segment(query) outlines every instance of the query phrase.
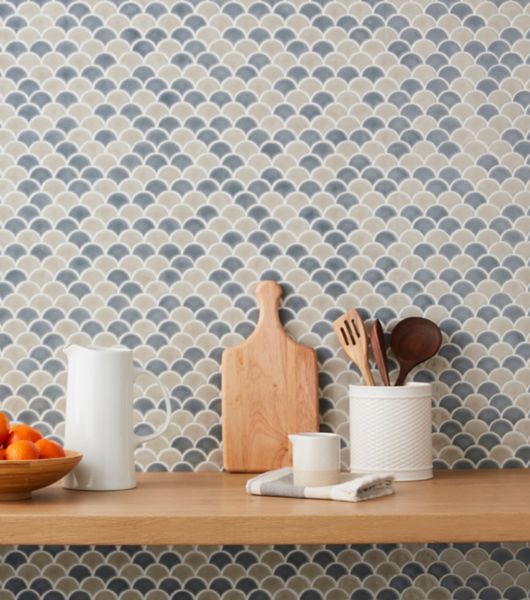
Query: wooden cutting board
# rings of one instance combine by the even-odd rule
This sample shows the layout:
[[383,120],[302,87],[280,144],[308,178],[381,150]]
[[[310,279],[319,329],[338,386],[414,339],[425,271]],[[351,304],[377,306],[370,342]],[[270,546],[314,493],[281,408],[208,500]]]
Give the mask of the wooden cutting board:
[[299,344],[287,335],[280,322],[278,312],[282,289],[278,284],[272,281],[263,281],[258,284],[256,291],[260,312],[257,327],[247,340],[237,346],[225,349],[222,358],[222,406],[223,460],[225,470],[235,472],[259,472],[290,465],[290,445],[287,437],[289,433],[319,430],[317,362],[316,352],[311,348]]

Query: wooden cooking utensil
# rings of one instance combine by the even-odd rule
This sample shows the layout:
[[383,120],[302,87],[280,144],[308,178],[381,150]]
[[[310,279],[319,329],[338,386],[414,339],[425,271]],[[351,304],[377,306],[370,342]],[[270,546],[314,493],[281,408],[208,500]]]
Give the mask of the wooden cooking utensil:
[[222,358],[222,405],[223,461],[225,470],[235,472],[259,472],[290,465],[290,449],[288,435],[292,433],[318,431],[319,424],[317,364],[316,352],[311,348],[299,344],[287,335],[279,320],[278,309],[282,291],[281,287],[273,281],[263,281],[257,285],[256,293],[260,308],[259,320],[255,330],[248,339],[237,346],[225,349]]
[[435,355],[440,347],[442,340],[442,335],[438,326],[433,322],[427,319],[420,317],[409,317],[399,322],[392,331],[391,338],[391,348],[395,356],[400,367],[400,371],[397,379],[395,385],[402,385],[411,369]]
[[358,312],[354,309],[350,309],[349,311],[334,321],[332,325],[342,347],[348,356],[357,366],[361,372],[366,384],[372,386],[375,384],[370,368],[368,358],[368,341],[364,323]]
[[370,340],[373,356],[377,366],[383,382],[384,386],[390,386],[389,374],[388,371],[386,350],[384,336],[380,320],[376,319],[372,323],[370,333]]

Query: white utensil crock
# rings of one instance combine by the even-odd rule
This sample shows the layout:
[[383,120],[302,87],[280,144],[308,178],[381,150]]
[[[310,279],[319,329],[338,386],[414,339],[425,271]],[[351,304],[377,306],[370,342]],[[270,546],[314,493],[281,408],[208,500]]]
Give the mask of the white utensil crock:
[[397,481],[408,481],[432,478],[432,393],[431,384],[412,382],[404,386],[350,386],[350,471],[360,473],[393,473]]
[[288,437],[292,445],[293,469],[293,480],[295,485],[310,487],[332,485],[338,483],[340,478],[340,439],[337,434],[327,433],[308,433],[290,434]]
[[[65,446],[83,454],[82,462],[64,479],[64,488],[83,490],[118,490],[134,488],[136,484],[134,470],[134,448],[161,435],[168,427],[171,414],[169,392],[150,371],[133,366],[133,351],[122,347],[101,348],[72,345],[65,349],[68,359],[66,405]],[[133,382],[141,374],[145,374],[156,380],[162,391],[166,412],[165,422],[154,433],[142,436],[133,434]]]

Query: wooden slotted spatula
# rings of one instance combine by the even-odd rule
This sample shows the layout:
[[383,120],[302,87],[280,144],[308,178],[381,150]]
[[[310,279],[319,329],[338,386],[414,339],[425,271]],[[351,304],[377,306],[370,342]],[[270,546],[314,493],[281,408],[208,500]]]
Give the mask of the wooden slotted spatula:
[[370,368],[368,358],[368,340],[363,320],[355,309],[351,309],[333,322],[333,328],[340,342],[342,347],[348,356],[358,367],[367,385],[374,386],[375,384]]

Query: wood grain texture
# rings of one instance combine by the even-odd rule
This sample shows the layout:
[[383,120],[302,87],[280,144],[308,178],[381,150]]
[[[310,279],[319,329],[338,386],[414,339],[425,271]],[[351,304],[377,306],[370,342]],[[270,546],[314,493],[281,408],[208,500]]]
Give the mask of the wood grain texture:
[[355,309],[351,309],[331,324],[341,345],[346,354],[359,369],[362,375],[366,385],[374,386],[375,382],[370,367],[368,356],[368,338],[363,320],[359,313]]
[[66,451],[66,456],[62,458],[14,461],[6,460],[0,461],[0,501],[19,500],[30,498],[33,491],[49,485],[64,477],[69,471],[75,467],[82,458],[81,454],[71,451]]
[[441,345],[442,337],[441,331],[435,323],[428,319],[420,317],[408,317],[399,322],[394,328],[392,332],[390,345],[396,359],[400,367],[399,373],[395,383],[396,387],[404,384],[408,373],[415,367],[435,355],[438,351]]
[[260,309],[259,321],[255,330],[249,338],[237,346],[225,349],[222,359],[222,402],[223,462],[225,470],[233,472],[259,472],[290,465],[290,448],[287,436],[291,433],[319,430],[317,360],[315,350],[297,343],[287,335],[280,322],[278,312],[282,291],[279,285],[271,281],[264,281],[257,285],[256,293]]
[[390,386],[389,374],[388,370],[386,349],[384,335],[381,323],[378,319],[373,319],[370,331],[370,344],[373,356],[382,380],[384,386]]
[[2,503],[0,513],[0,544],[191,544],[392,543],[530,541],[530,505],[528,498],[530,470],[509,470],[492,471],[437,471],[433,480],[397,483],[394,496],[356,504],[326,501],[248,496],[244,490],[248,475],[221,473],[155,473],[137,474],[137,489],[115,492],[84,492],[65,490],[57,484],[34,493],[32,501]]

